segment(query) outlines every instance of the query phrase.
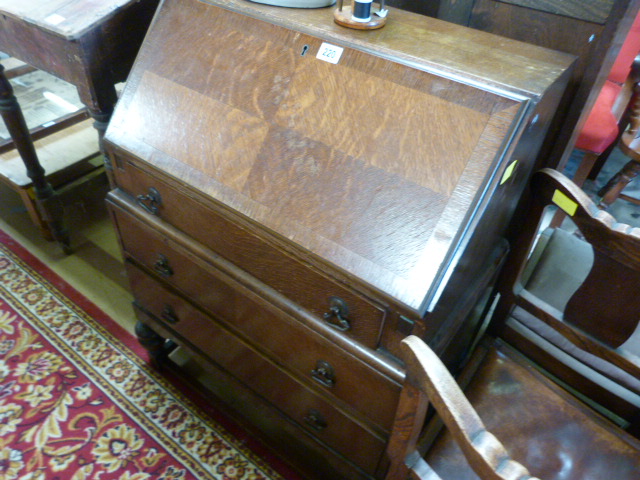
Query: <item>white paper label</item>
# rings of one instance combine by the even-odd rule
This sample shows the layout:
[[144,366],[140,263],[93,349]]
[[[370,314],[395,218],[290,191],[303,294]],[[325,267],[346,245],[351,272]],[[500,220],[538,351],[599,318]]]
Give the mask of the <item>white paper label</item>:
[[57,25],[65,21],[65,17],[62,16],[58,14],[52,14],[45,19],[45,23],[46,22],[52,25]]
[[344,49],[341,47],[333,45],[323,42],[316,56],[319,59],[333,64],[337,64],[342,54]]

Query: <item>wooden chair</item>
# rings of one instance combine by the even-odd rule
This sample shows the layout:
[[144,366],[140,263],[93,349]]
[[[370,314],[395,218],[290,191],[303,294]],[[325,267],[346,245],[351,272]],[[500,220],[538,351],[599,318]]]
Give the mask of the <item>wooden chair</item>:
[[637,15],[624,41],[602,88],[581,129],[575,144],[575,148],[584,151],[584,157],[573,177],[573,182],[581,186],[587,178],[595,179],[600,169],[613,149],[619,142],[624,131],[629,123],[632,104],[635,98],[634,87],[639,75],[639,66],[634,61],[640,51],[640,15]]
[[[586,393],[590,400],[610,413],[611,418],[637,435],[640,416],[640,252],[640,229],[617,223],[611,215],[601,209],[578,187],[557,171],[545,169],[533,175],[532,184],[532,204],[527,213],[525,225],[515,244],[497,288],[501,296],[494,318],[494,333],[507,341],[575,390]],[[570,232],[562,228],[547,228],[539,234],[539,224],[548,205],[556,205],[568,215],[577,230]]]
[[[471,382],[464,393],[439,359],[418,336],[408,336],[403,342],[407,372],[387,449],[390,465],[386,480],[398,480],[407,478],[427,480],[448,479],[454,480],[479,479],[525,480],[546,479],[580,480],[609,478],[618,480],[637,479],[640,471],[640,443],[581,404],[533,368],[531,363],[500,341],[486,341],[476,352],[469,365],[479,365]],[[423,457],[418,447],[429,402],[447,428]]]
[[640,199],[629,196],[623,193],[624,188],[640,173],[640,84],[636,83],[635,90],[630,109],[630,120],[629,127],[622,135],[618,144],[619,149],[630,159],[619,172],[618,172],[599,190],[598,195],[601,199],[600,203],[606,207],[610,206],[617,198],[622,198],[635,204],[640,206]]

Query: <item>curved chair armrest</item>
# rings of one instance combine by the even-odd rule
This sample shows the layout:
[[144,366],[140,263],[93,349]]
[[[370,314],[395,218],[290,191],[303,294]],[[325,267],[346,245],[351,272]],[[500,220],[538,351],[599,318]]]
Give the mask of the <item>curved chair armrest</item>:
[[476,412],[450,373],[434,352],[417,336],[409,336],[402,341],[407,370],[406,382],[425,393],[459,446],[473,470],[484,480],[519,480],[530,479],[535,480],[524,466],[510,458],[508,452],[496,437],[488,431]]

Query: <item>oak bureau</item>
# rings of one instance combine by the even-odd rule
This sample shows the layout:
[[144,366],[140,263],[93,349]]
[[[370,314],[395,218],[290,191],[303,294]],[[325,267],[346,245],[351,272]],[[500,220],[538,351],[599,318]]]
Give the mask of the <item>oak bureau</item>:
[[458,362],[477,329],[486,294],[507,249],[504,233],[537,159],[536,152],[571,71],[572,57],[391,8],[386,27],[366,33],[334,25],[331,9],[285,9],[236,0],[164,0],[156,14],[105,136],[106,148],[113,164],[115,185],[107,200],[122,245],[139,320],[139,340],[159,359],[165,339],[170,339],[192,354],[214,378],[213,393],[239,413],[305,474],[319,478],[379,478],[385,471],[384,449],[404,374],[397,356],[399,340],[411,332],[421,335],[452,366]]

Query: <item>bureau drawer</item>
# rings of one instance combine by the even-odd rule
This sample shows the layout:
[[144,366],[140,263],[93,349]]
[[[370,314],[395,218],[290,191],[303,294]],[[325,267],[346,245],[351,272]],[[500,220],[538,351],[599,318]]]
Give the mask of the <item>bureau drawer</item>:
[[385,439],[369,430],[347,416],[292,377],[219,324],[178,296],[171,293],[140,270],[129,263],[128,271],[136,301],[142,309],[161,321],[164,328],[175,333],[175,340],[189,348],[194,348],[248,386],[325,444],[336,449],[367,472],[373,473],[384,450]]
[[[191,254],[178,244],[130,215],[116,208],[111,209],[117,224],[125,252],[146,268],[156,271],[166,281],[182,292],[185,296],[255,344],[263,348],[279,362],[321,390],[342,400],[385,430],[390,429],[400,389],[399,385],[367,364],[338,348],[329,341],[216,269]],[[131,269],[137,299],[149,298],[148,302],[162,302],[163,298],[151,298],[149,292],[155,288],[151,279],[144,276],[136,269]],[[376,392],[374,399],[370,396],[370,392]],[[186,339],[191,340],[190,335],[185,333]],[[292,338],[296,347],[292,349]]]
[[[141,206],[187,234],[267,285],[273,288],[319,318],[326,318],[329,323],[370,348],[375,349],[378,345],[386,310],[341,284],[329,278],[315,268],[241,226],[241,218],[230,219],[233,214],[218,211],[161,179],[139,168],[129,161],[116,157],[115,177],[118,187],[137,198],[146,197],[139,202]],[[151,197],[157,197],[158,201],[152,203]],[[335,309],[344,306],[340,313]],[[346,324],[341,318],[348,319]]]

